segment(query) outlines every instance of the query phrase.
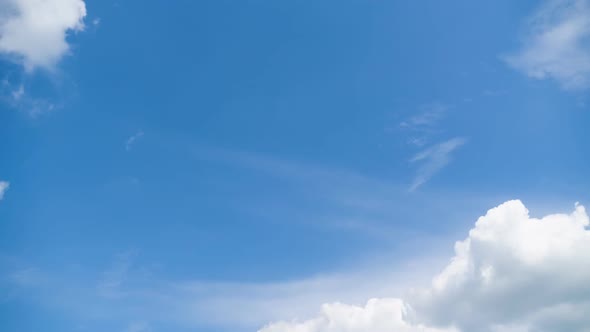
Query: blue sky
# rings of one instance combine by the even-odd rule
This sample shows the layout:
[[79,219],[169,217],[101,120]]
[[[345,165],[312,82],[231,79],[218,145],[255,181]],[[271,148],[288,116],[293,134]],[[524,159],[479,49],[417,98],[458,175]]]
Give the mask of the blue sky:
[[477,218],[493,207],[513,198],[522,200],[534,216],[571,211],[575,202],[589,203],[589,149],[590,30],[588,1],[321,1],[139,1],[47,0],[45,5],[28,0],[0,1],[0,181],[0,321],[5,331],[254,331],[272,321],[310,318],[324,302],[345,301],[362,305],[368,298],[392,295],[442,269],[452,254],[454,241],[465,237]]

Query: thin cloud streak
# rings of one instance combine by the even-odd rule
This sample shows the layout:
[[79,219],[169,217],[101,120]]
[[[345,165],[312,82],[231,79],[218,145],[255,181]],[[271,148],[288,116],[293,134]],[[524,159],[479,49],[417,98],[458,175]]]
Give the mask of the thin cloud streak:
[[425,104],[419,107],[419,112],[416,114],[399,123],[399,129],[409,136],[406,141],[410,146],[421,147],[429,143],[434,135],[440,132],[439,124],[445,117],[451,106],[438,102]]
[[435,145],[413,156],[410,160],[411,163],[421,163],[413,182],[408,191],[414,191],[427,182],[438,172],[452,161],[451,154],[457,149],[467,142],[466,138],[457,137]]

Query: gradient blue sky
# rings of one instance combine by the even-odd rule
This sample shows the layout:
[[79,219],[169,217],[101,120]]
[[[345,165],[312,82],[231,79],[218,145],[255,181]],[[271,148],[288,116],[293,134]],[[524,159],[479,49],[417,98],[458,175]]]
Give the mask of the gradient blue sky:
[[[527,28],[541,1],[330,1],[86,1],[85,30],[68,33],[69,49],[54,66],[24,64],[14,52],[0,60],[0,180],[11,183],[0,203],[0,319],[3,331],[119,331],[251,331],[272,320],[313,312],[324,301],[369,298],[400,265],[450,256],[454,239],[462,238],[479,215],[508,199],[521,198],[535,215],[572,209],[574,202],[590,203],[589,111],[587,83],[549,70],[542,76],[526,70],[528,48],[535,47]],[[349,290],[357,274],[373,276],[367,289]]]

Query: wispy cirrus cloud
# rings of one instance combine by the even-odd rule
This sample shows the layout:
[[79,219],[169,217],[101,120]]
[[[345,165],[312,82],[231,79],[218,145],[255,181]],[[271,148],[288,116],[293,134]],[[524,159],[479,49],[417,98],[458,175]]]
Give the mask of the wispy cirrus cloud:
[[526,23],[526,32],[522,47],[519,51],[503,57],[508,64],[532,78],[538,79],[553,78],[565,89],[584,89],[590,87],[590,0],[548,0]]
[[400,122],[399,127],[408,137],[406,143],[419,147],[427,145],[436,133],[440,132],[439,124],[444,118],[449,110],[453,106],[438,102],[433,102],[419,106],[417,112],[417,113]]
[[421,149],[410,158],[410,164],[416,167],[416,174],[410,186],[409,191],[414,191],[427,182],[438,172],[452,161],[452,153],[467,142],[466,138],[459,137],[443,140],[441,133],[445,132],[441,123],[447,115],[449,111],[453,106],[438,102],[434,102],[420,106],[416,114],[401,122],[399,126],[407,136],[406,143],[415,151]]
[[442,118],[450,107],[451,106],[438,102],[434,102],[422,105],[420,105],[418,113],[410,117],[406,120],[400,123],[400,127],[408,127],[413,129],[418,130],[433,126],[437,124]]
[[457,137],[434,145],[418,153],[411,158],[409,162],[421,165],[417,169],[415,178],[410,188],[410,192],[417,189],[433,177],[438,172],[452,161],[452,153],[467,142],[466,138]]

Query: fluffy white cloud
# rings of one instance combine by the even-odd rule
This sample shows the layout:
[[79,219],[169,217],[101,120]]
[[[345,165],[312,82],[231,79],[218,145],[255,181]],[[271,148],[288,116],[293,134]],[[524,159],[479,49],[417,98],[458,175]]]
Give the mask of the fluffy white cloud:
[[547,78],[555,78],[565,89],[578,89],[590,87],[590,0],[550,0],[529,20],[527,28],[528,32],[522,49],[517,53],[506,57],[507,62],[515,68],[534,78],[540,79]]
[[388,331],[403,332],[446,332],[457,331],[453,329],[437,329],[431,328],[418,324],[415,325],[407,321],[406,316],[410,309],[402,300],[393,298],[389,299],[372,299],[368,301],[365,307],[361,307],[336,303],[323,305],[320,317],[300,323],[295,323],[281,322],[270,325],[260,330],[260,332],[384,332]]
[[509,327],[520,327],[527,331],[588,331],[590,327],[590,316],[582,314],[590,311],[590,234],[587,228],[589,220],[584,208],[578,204],[572,215],[557,214],[538,219],[529,217],[529,212],[520,201],[511,201],[489,211],[486,216],[480,218],[466,240],[457,243],[455,247],[456,254],[449,265],[434,279],[431,289],[418,292],[409,297],[423,320],[438,324],[453,324],[461,327],[463,331],[487,331]]
[[0,199],[1,201],[4,197],[5,192],[8,190],[10,183],[6,181],[0,181]]
[[29,70],[37,67],[52,68],[70,48],[65,38],[69,30],[78,31],[84,29],[83,20],[86,15],[86,8],[83,0],[0,0],[0,53],[4,53],[21,63]]
[[456,243],[454,256],[449,264],[434,278],[430,287],[409,292],[405,300],[397,299],[371,299],[365,308],[340,304],[324,305],[320,317],[302,322],[280,322],[263,327],[259,332],[330,332],[334,331],[395,332],[431,331],[494,332],[586,332],[590,331],[590,274],[590,243],[589,218],[583,206],[577,205],[573,213],[549,215],[541,219],[531,218],[527,209],[520,201],[509,201],[491,210],[478,220],[466,239]]

